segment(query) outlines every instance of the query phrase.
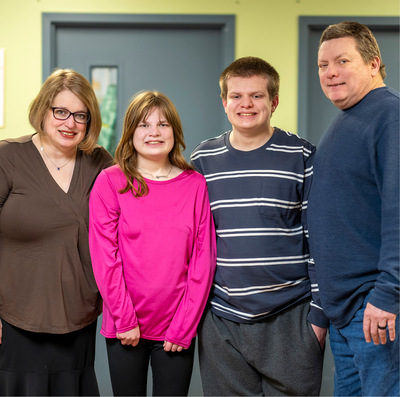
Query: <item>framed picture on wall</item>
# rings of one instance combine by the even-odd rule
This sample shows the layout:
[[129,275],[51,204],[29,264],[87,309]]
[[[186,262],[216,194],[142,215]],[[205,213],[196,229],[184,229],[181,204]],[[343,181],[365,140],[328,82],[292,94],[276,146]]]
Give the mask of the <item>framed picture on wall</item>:
[[91,82],[99,103],[102,119],[102,126],[98,142],[98,144],[107,149],[110,153],[114,154],[117,143],[116,125],[117,111],[117,94],[118,72],[117,67],[111,66],[93,66],[91,69]]

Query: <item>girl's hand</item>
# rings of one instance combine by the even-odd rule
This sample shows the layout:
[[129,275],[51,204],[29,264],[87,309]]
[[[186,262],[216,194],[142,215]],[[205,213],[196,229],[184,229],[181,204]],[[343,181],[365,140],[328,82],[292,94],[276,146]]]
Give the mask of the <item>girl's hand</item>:
[[122,345],[130,345],[134,347],[135,346],[139,343],[140,337],[140,330],[138,325],[137,327],[131,330],[127,331],[123,333],[117,333],[116,335],[118,340],[119,339],[120,340]]
[[164,350],[164,351],[169,352],[169,351],[174,352],[180,352],[185,349],[181,346],[167,341],[164,341],[164,346],[163,344]]

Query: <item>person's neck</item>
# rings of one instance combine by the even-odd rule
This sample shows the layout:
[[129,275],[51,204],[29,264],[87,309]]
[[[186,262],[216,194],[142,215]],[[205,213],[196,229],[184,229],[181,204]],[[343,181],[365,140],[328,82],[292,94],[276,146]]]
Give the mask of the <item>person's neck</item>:
[[77,147],[65,148],[60,148],[53,145],[46,137],[39,134],[36,134],[33,138],[33,140],[39,150],[44,151],[49,158],[56,160],[60,160],[71,159],[75,157],[77,151]]
[[274,132],[274,127],[269,126],[267,130],[259,131],[250,131],[248,132],[244,131],[240,131],[233,129],[229,136],[229,140],[231,144],[235,149],[243,151],[249,151],[257,149],[261,147],[267,143],[272,136]]
[[378,89],[376,88],[381,88],[386,86],[383,80],[381,79],[383,78],[380,78],[373,82],[372,89],[370,90]]
[[138,161],[137,167],[140,173],[147,177],[151,176],[151,179],[166,179],[170,176],[173,167],[168,158],[163,161],[150,161],[142,159]]

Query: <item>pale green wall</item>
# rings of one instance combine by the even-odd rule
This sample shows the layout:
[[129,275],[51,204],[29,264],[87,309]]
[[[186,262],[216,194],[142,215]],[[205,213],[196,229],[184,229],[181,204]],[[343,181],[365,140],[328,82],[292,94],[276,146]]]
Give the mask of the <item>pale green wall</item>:
[[298,16],[352,15],[363,16],[400,16],[399,0],[336,0],[332,2],[317,0],[177,0],[0,0],[0,48],[6,48],[5,73],[5,127],[0,129],[0,139],[24,135],[32,131],[27,119],[27,110],[31,101],[36,95],[42,83],[42,45],[41,12],[103,13],[186,14],[236,14],[236,57],[251,55],[264,58],[276,67],[281,76],[280,106],[274,116],[274,125],[296,132],[297,123],[298,51]]

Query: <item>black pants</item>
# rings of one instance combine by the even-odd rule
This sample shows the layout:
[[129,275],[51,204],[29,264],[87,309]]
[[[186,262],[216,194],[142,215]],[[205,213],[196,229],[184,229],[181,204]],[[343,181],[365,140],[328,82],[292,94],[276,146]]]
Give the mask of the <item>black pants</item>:
[[153,378],[153,396],[183,396],[188,394],[192,372],[195,347],[195,340],[192,341],[190,348],[181,352],[165,352],[163,349],[163,342],[141,339],[138,345],[134,347],[130,346],[123,346],[118,339],[111,339],[107,338],[106,341],[112,387],[115,396],[145,396],[147,387],[147,378],[149,363],[150,361]]
[[3,328],[3,339],[0,345],[0,396],[98,396],[99,392],[94,369],[96,326],[96,321],[83,329],[66,334],[35,333],[20,329],[2,320]]

